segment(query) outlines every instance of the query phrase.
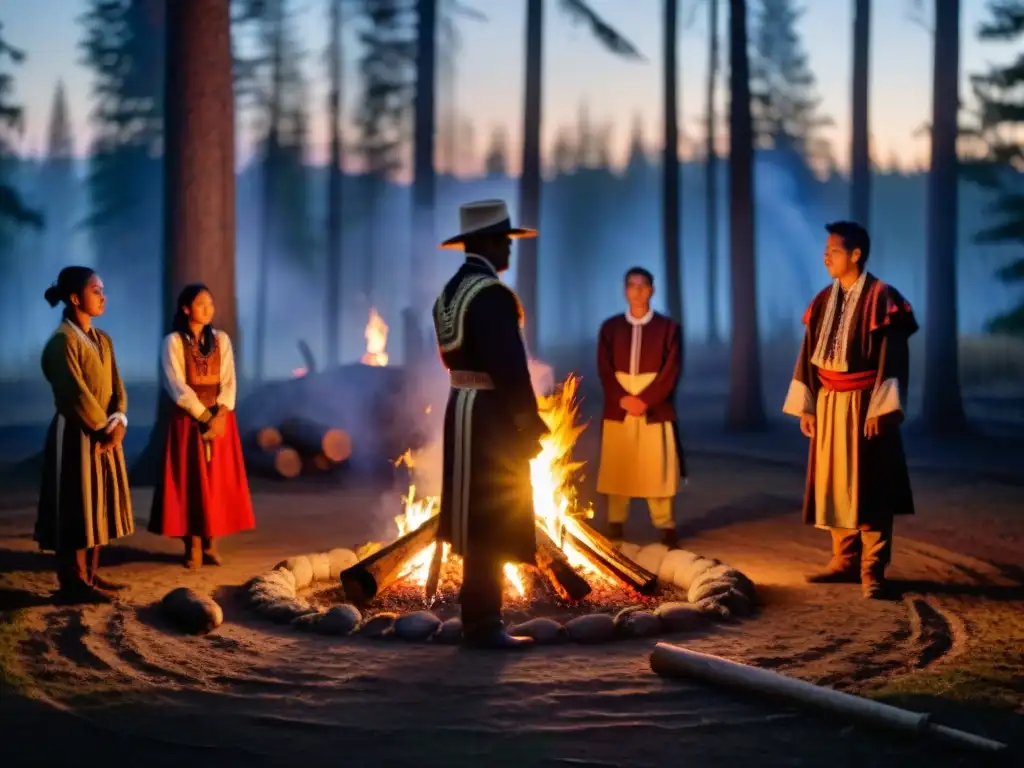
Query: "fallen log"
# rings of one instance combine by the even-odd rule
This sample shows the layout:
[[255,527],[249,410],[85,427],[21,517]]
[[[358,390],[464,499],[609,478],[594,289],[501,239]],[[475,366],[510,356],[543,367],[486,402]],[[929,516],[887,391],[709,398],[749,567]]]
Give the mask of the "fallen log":
[[654,593],[657,588],[657,576],[625,556],[605,537],[588,525],[577,518],[567,520],[563,530],[563,535],[571,544],[590,558],[592,562],[608,574],[644,596]]
[[347,601],[359,607],[365,606],[397,580],[403,565],[424,550],[436,539],[439,518],[435,515],[418,528],[372,554],[343,571],[340,575],[341,584]]
[[701,653],[664,643],[658,643],[650,658],[652,670],[662,677],[693,678],[704,682],[771,696],[796,704],[812,707],[878,727],[918,734],[931,734],[956,744],[990,752],[1004,751],[1008,745],[969,733],[930,722],[930,715],[910,711],[797,679],[769,670],[738,663],[721,657]]
[[286,446],[282,446],[265,451],[257,451],[248,453],[245,457],[247,467],[255,474],[259,474],[286,479],[292,479],[299,476],[302,470],[302,461],[299,453],[292,448]]
[[558,548],[544,529],[538,524],[537,529],[537,548],[536,557],[538,570],[546,578],[561,599],[571,602],[579,602],[591,592],[591,586],[569,563],[562,551]]
[[292,418],[281,423],[279,431],[284,442],[307,456],[322,455],[335,464],[350,458],[352,447],[350,436],[343,430],[331,428],[308,419]]
[[256,445],[260,449],[266,451],[280,446],[284,443],[280,431],[273,427],[268,426],[260,428],[256,431],[254,439]]

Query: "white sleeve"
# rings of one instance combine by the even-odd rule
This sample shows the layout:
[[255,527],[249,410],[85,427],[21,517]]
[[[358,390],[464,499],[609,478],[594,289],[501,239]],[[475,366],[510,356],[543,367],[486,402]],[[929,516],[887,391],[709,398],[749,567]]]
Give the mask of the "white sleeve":
[[217,399],[217,404],[231,411],[235,410],[237,395],[237,385],[235,365],[232,343],[229,336],[225,332],[217,331],[216,335],[220,356],[219,393]]
[[207,411],[206,407],[201,403],[196,394],[186,383],[184,367],[184,349],[182,341],[179,335],[176,333],[166,336],[163,345],[161,358],[162,382],[165,390],[175,404],[184,410],[192,417],[198,419]]

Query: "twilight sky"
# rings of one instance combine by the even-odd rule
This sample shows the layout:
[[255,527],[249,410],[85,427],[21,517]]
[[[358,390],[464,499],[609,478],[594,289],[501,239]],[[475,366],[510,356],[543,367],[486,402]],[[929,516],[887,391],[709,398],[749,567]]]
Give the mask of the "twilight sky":
[[[633,120],[640,115],[650,147],[660,144],[661,28],[662,0],[591,0],[593,7],[645,54],[647,63],[626,62],[604,51],[583,28],[574,27],[558,9],[555,0],[548,0],[545,17],[544,135],[547,149],[557,128],[575,124],[581,103],[587,103],[593,122],[613,124],[614,160],[623,160]],[[26,107],[27,129],[22,149],[33,154],[42,150],[55,82],[62,78],[67,88],[78,154],[85,154],[89,137],[90,73],[79,63],[80,15],[86,0],[3,0],[0,15],[7,41],[27,51],[28,59],[16,74],[16,99]],[[912,134],[930,116],[932,39],[925,28],[911,20],[914,0],[875,0],[872,23],[871,129],[876,157],[885,163],[896,156],[903,167],[920,165],[927,154],[927,139]],[[520,144],[525,0],[461,0],[488,16],[488,22],[460,20],[462,38],[456,98],[460,110],[475,123],[476,155],[482,155],[492,129],[504,127],[514,148]],[[807,11],[799,24],[823,100],[822,109],[837,123],[829,132],[839,164],[847,165],[853,0],[804,0]],[[681,0],[681,27],[693,18],[693,24],[680,32],[680,94],[683,130],[694,139],[701,138],[707,51],[707,12],[704,0]],[[325,155],[323,105],[326,101],[321,53],[324,47],[327,0],[291,0],[301,41],[307,53],[304,64],[313,84],[313,157],[318,160]],[[977,42],[975,31],[985,15],[986,0],[962,0],[962,70],[966,96],[968,75],[1014,57],[1014,45]],[[348,23],[347,59],[356,57],[355,29],[361,19]],[[721,2],[720,19],[724,57],[727,3]],[[350,76],[346,84],[348,102],[356,95],[357,81]],[[240,162],[248,155],[247,141],[242,142]],[[513,149],[512,170],[519,164]],[[719,98],[720,115],[726,102]]]

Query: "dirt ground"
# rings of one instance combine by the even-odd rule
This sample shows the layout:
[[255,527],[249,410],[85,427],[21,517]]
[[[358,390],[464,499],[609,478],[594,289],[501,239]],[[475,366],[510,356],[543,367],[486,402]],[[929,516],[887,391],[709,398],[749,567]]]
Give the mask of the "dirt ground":
[[[692,683],[665,681],[649,671],[651,640],[594,647],[553,646],[515,655],[311,636],[260,622],[236,602],[237,586],[288,555],[392,537],[398,495],[362,488],[327,491],[281,486],[255,493],[259,529],[224,541],[225,566],[191,573],[180,567],[178,545],[144,533],[150,492],[135,493],[137,534],[106,552],[109,576],[132,584],[124,601],[110,607],[66,608],[50,606],[51,562],[30,541],[34,510],[24,507],[0,512],[0,605],[9,622],[0,635],[0,660],[7,669],[0,709],[6,766],[79,764],[83,753],[132,765],[223,765],[226,756],[249,765],[294,765],[307,761],[339,765],[530,766],[805,765],[902,765],[919,756],[936,765],[980,765],[978,758],[903,737],[892,737]],[[827,560],[827,534],[798,524],[800,472],[741,460],[696,458],[677,510],[688,536],[683,546],[739,567],[757,583],[764,608],[756,618],[668,640],[847,690],[885,697],[934,713],[939,720],[1014,742],[1024,728],[1024,489],[948,476],[915,475],[918,516],[898,521],[893,576],[903,594],[890,602],[865,602],[853,586],[807,586],[801,575]],[[183,585],[214,594],[225,608],[226,624],[206,637],[183,637],[164,625],[152,605],[171,589]],[[640,506],[629,521],[631,539],[654,538]]]

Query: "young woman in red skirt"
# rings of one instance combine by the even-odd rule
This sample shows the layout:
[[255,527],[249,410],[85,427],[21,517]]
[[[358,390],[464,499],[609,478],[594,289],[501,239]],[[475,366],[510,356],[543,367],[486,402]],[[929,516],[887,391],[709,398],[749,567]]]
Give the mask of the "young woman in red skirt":
[[185,540],[185,566],[193,570],[204,564],[219,565],[223,562],[215,544],[218,537],[254,528],[255,523],[235,413],[237,387],[232,345],[227,333],[213,329],[214,299],[206,286],[197,283],[184,288],[178,298],[171,334],[164,338],[162,350],[162,384],[171,404],[162,460],[154,495],[149,531],[157,534]]

